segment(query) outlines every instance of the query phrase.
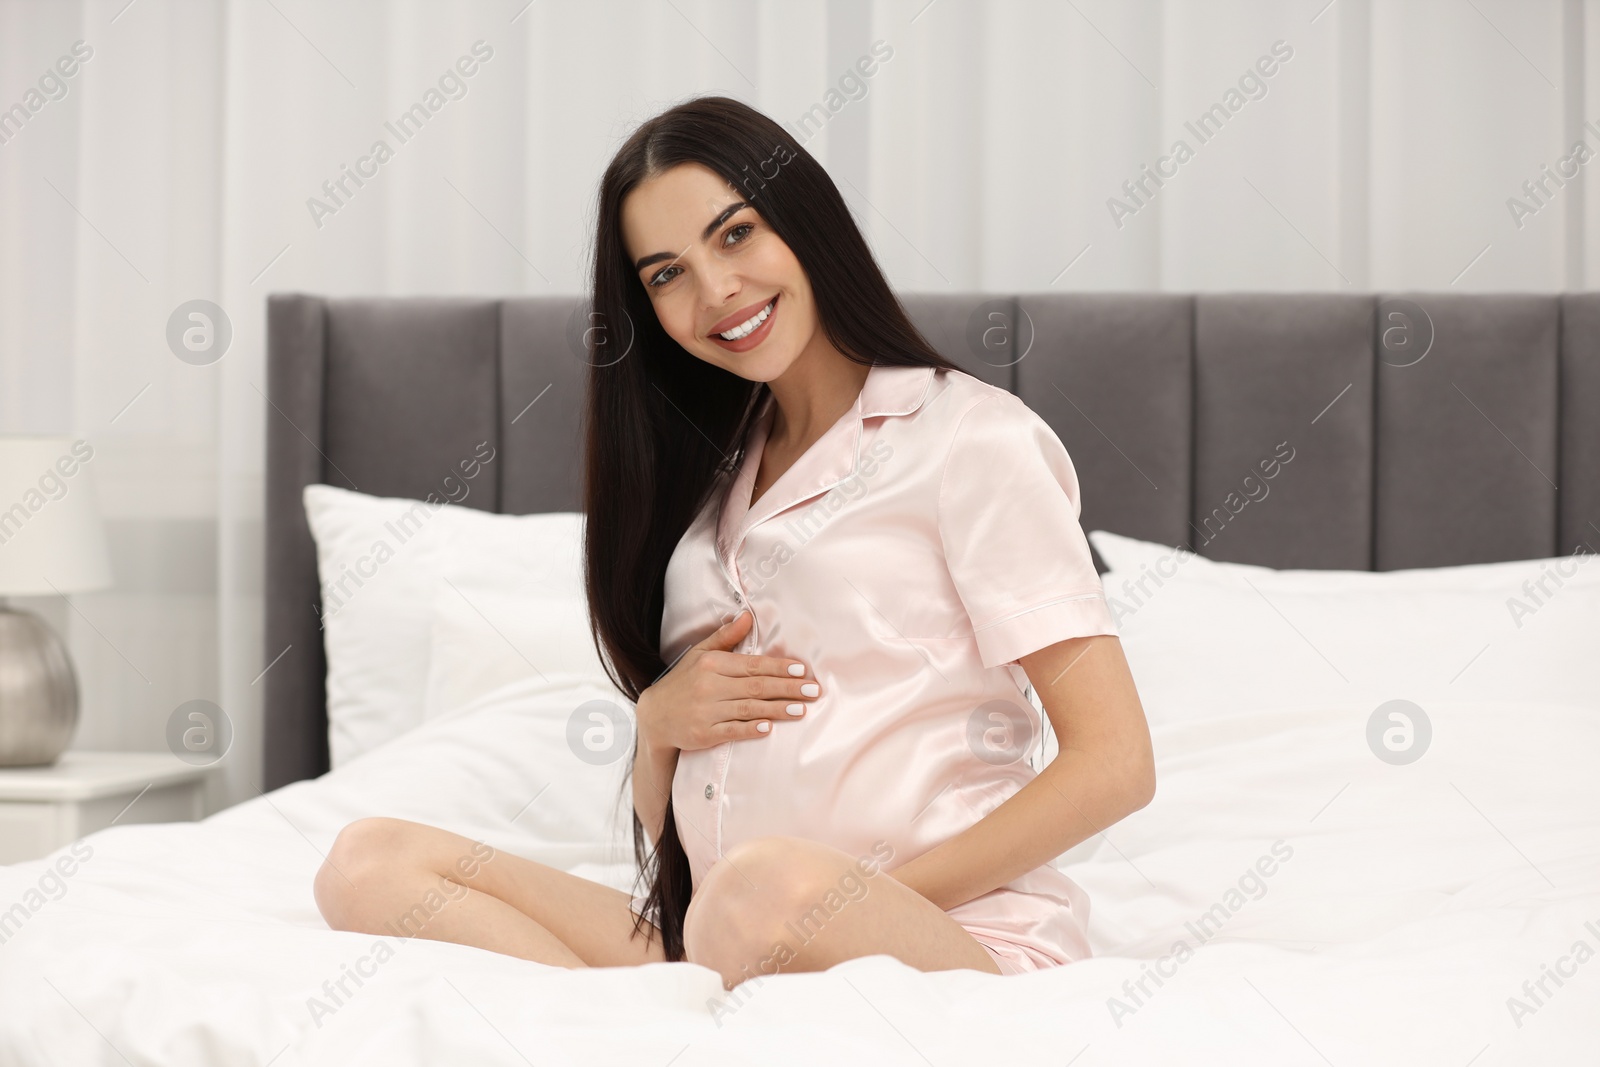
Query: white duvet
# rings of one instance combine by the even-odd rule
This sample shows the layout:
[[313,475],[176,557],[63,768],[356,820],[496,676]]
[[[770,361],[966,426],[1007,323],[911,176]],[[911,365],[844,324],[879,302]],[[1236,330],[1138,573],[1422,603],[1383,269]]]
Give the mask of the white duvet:
[[1594,1063],[1600,1028],[1600,708],[1549,704],[1432,704],[1433,744],[1416,764],[1391,767],[1366,748],[1367,707],[1248,714],[1155,729],[1159,788],[1153,804],[1062,857],[1062,866],[1090,893],[1093,960],[1041,973],[1002,977],[967,970],[924,974],[883,955],[852,960],[825,973],[780,975],[724,992],[716,972],[693,964],[568,971],[452,944],[330,932],[311,898],[312,877],[340,826],[367,813],[425,820],[626,889],[634,869],[623,851],[565,839],[563,805],[583,792],[542,771],[538,757],[574,700],[606,693],[539,695],[513,685],[450,718],[436,720],[316,781],[297,783],[193,824],[115,827],[80,841],[70,877],[51,876],[58,857],[0,869],[0,907],[10,908],[0,958],[0,1065],[609,1064],[825,1063],[849,1054],[864,1063],[1467,1065]]

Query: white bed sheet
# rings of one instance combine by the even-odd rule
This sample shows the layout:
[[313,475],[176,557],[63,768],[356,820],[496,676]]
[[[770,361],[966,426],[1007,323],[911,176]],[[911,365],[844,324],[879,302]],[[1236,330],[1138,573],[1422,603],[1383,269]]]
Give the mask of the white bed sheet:
[[[94,855],[0,947],[0,1064],[257,1065],[820,1063],[847,1052],[888,1064],[1451,1064],[1567,1063],[1592,1054],[1600,1015],[1600,960],[1571,958],[1577,942],[1600,947],[1600,707],[1460,703],[1433,706],[1433,747],[1412,766],[1384,765],[1365,748],[1366,708],[1256,713],[1157,729],[1158,793],[1152,805],[1063,856],[1062,865],[1090,893],[1093,959],[1050,971],[1003,978],[969,970],[923,974],[885,955],[855,959],[823,973],[778,975],[725,992],[715,972],[689,963],[571,972],[451,944],[331,932],[317,915],[310,880],[339,827],[361,814],[386,813],[435,822],[625,889],[633,870],[624,853],[551,840],[536,803],[510,825],[504,776],[538,779],[504,738],[437,721],[317,781],[297,783],[193,824],[116,827],[85,839]],[[384,940],[394,951],[331,1016],[315,1020],[308,1002]],[[49,865],[45,860],[0,869],[0,908],[24,899]],[[1259,897],[1227,894],[1279,840],[1281,856]],[[1536,1006],[1523,990],[1549,967],[1572,973]],[[1203,944],[1191,925],[1217,904],[1226,920]],[[1536,1009],[1519,1020],[1507,1008],[1513,996]],[[1194,951],[1159,963],[1183,939]],[[472,715],[514,712],[515,699]],[[1151,997],[1127,992],[1143,975]]]

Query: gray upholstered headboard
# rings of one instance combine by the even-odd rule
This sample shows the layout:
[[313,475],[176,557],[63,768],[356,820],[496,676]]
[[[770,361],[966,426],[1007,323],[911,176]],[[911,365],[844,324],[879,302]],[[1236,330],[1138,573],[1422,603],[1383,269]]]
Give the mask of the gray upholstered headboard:
[[[1082,525],[1197,550],[1211,558],[1276,566],[1383,570],[1540,557],[1600,546],[1600,295],[1167,294],[1049,295],[938,294],[902,297],[916,322],[937,348],[974,374],[1016,393],[1053,426],[1073,458],[1083,489]],[[266,657],[289,650],[265,678],[266,788],[320,774],[328,768],[324,654],[318,626],[315,552],[300,500],[303,485],[322,481],[376,495],[423,498],[486,438],[497,448],[489,485],[477,481],[467,505],[508,513],[577,510],[583,366],[568,340],[582,297],[330,299],[301,293],[269,297]],[[1244,482],[1285,441],[1295,452],[1257,502],[1260,482]]]

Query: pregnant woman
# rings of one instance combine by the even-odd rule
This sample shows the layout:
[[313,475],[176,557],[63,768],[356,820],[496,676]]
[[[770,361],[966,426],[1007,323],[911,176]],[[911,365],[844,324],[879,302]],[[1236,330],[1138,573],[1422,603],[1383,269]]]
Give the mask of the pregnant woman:
[[[912,327],[828,174],[780,125],[733,99],[705,96],[646,121],[621,148],[601,179],[592,305],[585,483],[587,591],[598,644],[618,686],[636,705],[634,850],[646,883],[637,897],[418,823],[365,818],[342,831],[314,886],[321,911],[333,927],[384,933],[439,886],[450,899],[416,924],[415,933],[574,968],[687,960],[719,971],[726,987],[771,973],[818,970],[861,956],[885,953],[923,971],[967,968],[1008,975],[1086,958],[1087,895],[1049,861],[1150,802],[1155,780],[1148,729],[1079,520],[1079,485],[1069,456],[1047,424],[1013,395],[958,370]],[[1027,694],[1030,682],[1055,731],[1059,754],[1036,772],[1043,725]]]

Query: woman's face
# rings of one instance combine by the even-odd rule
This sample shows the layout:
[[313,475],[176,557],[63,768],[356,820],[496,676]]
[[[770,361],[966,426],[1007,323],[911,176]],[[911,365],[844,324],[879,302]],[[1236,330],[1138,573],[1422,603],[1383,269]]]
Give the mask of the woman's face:
[[[795,255],[737,189],[704,165],[681,164],[638,186],[623,202],[622,223],[626,251],[665,331],[689,353],[751,381],[767,382],[779,377],[812,342],[817,322],[810,284]],[[732,340],[720,335],[734,330]]]

